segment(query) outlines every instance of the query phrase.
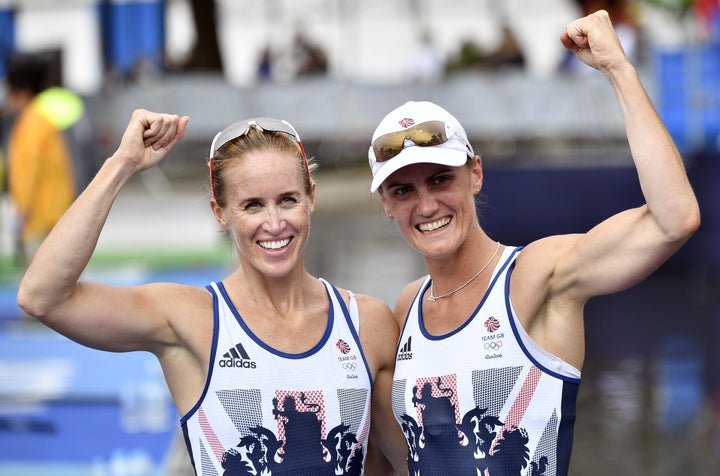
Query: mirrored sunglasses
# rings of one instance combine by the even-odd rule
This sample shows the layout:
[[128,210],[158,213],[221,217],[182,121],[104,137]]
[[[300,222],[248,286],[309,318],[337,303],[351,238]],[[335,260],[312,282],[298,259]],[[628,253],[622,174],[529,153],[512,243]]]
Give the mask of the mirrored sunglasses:
[[213,163],[214,157],[219,149],[232,140],[242,137],[249,132],[252,127],[261,132],[270,132],[283,133],[289,136],[298,144],[303,158],[308,180],[311,181],[308,159],[299,135],[295,128],[287,121],[279,119],[264,117],[260,117],[240,121],[229,126],[217,133],[212,142],[211,147],[211,156],[209,160],[210,176],[210,181],[213,197],[215,197],[213,178]]
[[452,137],[456,135],[464,142],[468,150],[468,155],[473,156],[472,147],[453,128],[442,121],[427,121],[415,125],[403,130],[389,133],[380,136],[372,142],[372,146],[373,152],[377,163],[388,161],[398,155],[406,147],[406,141],[411,141],[415,146],[424,147],[434,146],[446,143]]

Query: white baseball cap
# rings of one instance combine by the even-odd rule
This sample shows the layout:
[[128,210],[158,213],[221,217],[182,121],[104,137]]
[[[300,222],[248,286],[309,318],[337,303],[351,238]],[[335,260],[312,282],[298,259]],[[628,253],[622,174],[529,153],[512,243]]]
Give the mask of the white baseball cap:
[[373,194],[392,173],[408,165],[420,163],[432,163],[451,166],[460,166],[465,164],[467,159],[475,156],[464,129],[457,119],[443,108],[429,101],[409,101],[387,114],[377,127],[372,137],[372,143],[367,154],[373,177],[370,190]]

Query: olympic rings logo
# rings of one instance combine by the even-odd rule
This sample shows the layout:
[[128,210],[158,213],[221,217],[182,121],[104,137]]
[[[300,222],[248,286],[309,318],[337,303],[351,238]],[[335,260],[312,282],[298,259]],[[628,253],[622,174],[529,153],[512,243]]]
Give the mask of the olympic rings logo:
[[487,350],[492,350],[496,351],[500,349],[502,346],[503,342],[501,341],[492,341],[484,344],[484,349]]
[[357,367],[356,363],[352,362],[347,362],[342,364],[342,368],[345,370],[350,371],[355,371]]

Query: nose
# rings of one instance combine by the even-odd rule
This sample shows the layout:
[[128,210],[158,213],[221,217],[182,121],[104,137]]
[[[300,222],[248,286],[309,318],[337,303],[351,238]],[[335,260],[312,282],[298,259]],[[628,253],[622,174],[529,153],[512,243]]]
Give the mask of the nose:
[[266,218],[263,225],[263,228],[270,233],[276,234],[283,230],[285,223],[285,219],[283,218],[281,210],[277,207],[271,206],[266,208],[265,212]]
[[416,209],[419,214],[423,216],[431,216],[437,209],[437,202],[435,198],[432,193],[427,190],[422,188],[417,188],[417,204]]

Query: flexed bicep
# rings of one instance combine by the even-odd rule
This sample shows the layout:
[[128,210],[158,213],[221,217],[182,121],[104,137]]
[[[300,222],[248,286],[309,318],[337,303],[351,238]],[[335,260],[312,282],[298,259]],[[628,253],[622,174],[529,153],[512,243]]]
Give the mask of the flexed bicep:
[[647,277],[665,262],[685,242],[669,240],[659,227],[646,206],[639,207],[623,211],[603,221],[584,234],[578,236],[566,253],[559,259],[557,272],[559,277],[565,277],[565,284],[584,300],[594,296],[609,294],[626,289],[638,283]]

